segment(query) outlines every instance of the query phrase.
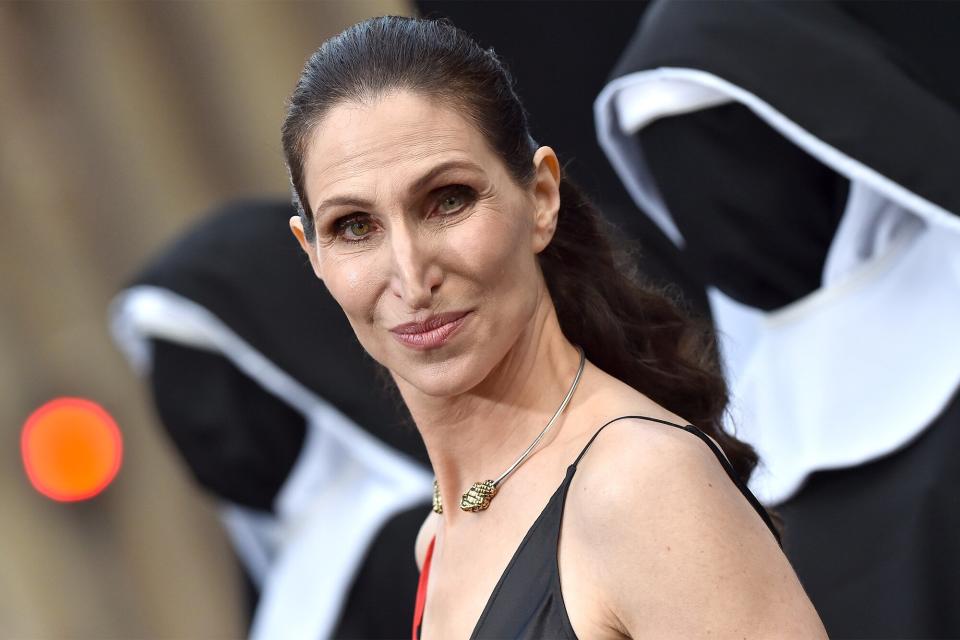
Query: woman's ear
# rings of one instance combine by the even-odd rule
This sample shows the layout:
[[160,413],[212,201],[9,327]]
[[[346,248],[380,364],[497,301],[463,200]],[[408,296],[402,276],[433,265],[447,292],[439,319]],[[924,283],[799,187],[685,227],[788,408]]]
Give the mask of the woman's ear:
[[303,227],[301,219],[297,214],[289,219],[289,223],[291,231],[296,238],[302,249],[307,255],[316,276],[321,280],[323,279],[320,271],[317,252],[312,244],[307,238]]
[[558,158],[552,148],[544,146],[539,148],[535,153],[533,161],[535,166],[534,189],[534,196],[536,205],[532,240],[534,252],[539,253],[548,246],[556,230],[560,203],[559,185],[561,180],[561,176]]

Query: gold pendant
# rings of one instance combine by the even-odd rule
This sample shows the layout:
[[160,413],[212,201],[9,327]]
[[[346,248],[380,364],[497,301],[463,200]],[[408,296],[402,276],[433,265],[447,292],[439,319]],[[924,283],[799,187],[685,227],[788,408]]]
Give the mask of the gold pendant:
[[496,494],[498,489],[493,480],[486,480],[488,481],[474,483],[468,491],[461,498],[460,508],[465,511],[474,512],[485,510],[489,507],[491,501]]

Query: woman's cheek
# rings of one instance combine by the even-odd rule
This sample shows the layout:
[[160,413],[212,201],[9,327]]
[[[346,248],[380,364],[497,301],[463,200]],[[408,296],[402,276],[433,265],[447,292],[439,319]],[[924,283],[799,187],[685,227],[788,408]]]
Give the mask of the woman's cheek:
[[450,239],[447,250],[456,255],[460,263],[467,266],[468,271],[485,280],[495,281],[513,269],[518,260],[522,260],[524,248],[530,244],[523,240],[524,228],[507,214],[498,212],[485,212],[475,218],[476,224],[463,225],[454,228],[455,237]]
[[324,280],[331,294],[340,305],[355,327],[358,322],[363,322],[373,316],[376,299],[376,286],[377,270],[371,265],[369,260],[363,260],[355,255],[351,260],[329,261],[324,268]]
[[356,295],[360,293],[362,289],[362,275],[360,270],[355,268],[349,268],[345,274],[344,278],[346,290],[352,295]]

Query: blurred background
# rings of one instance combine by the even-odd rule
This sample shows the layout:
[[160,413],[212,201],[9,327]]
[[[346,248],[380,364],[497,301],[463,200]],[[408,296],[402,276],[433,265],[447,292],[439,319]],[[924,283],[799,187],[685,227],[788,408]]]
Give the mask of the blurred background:
[[[362,18],[377,14],[408,14],[411,6],[400,1],[286,2],[28,2],[0,2],[0,389],[0,638],[236,638],[245,635],[248,615],[236,562],[209,501],[196,490],[158,425],[145,391],[108,334],[107,308],[111,299],[150,257],[217,203],[246,195],[287,197],[287,182],[278,139],[285,101],[307,57],[323,40]],[[20,458],[20,428],[33,410],[51,398],[64,395],[91,398],[115,416],[126,444],[123,465],[114,482],[99,496],[83,502],[57,503],[32,490]]]

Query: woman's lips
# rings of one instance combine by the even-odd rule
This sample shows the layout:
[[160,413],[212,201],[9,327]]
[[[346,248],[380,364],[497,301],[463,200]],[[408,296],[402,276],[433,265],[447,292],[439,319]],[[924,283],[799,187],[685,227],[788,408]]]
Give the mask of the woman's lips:
[[389,330],[402,345],[418,350],[427,350],[436,348],[446,343],[464,322],[469,312],[464,311],[442,313],[432,316],[421,322],[408,323],[396,326]]

